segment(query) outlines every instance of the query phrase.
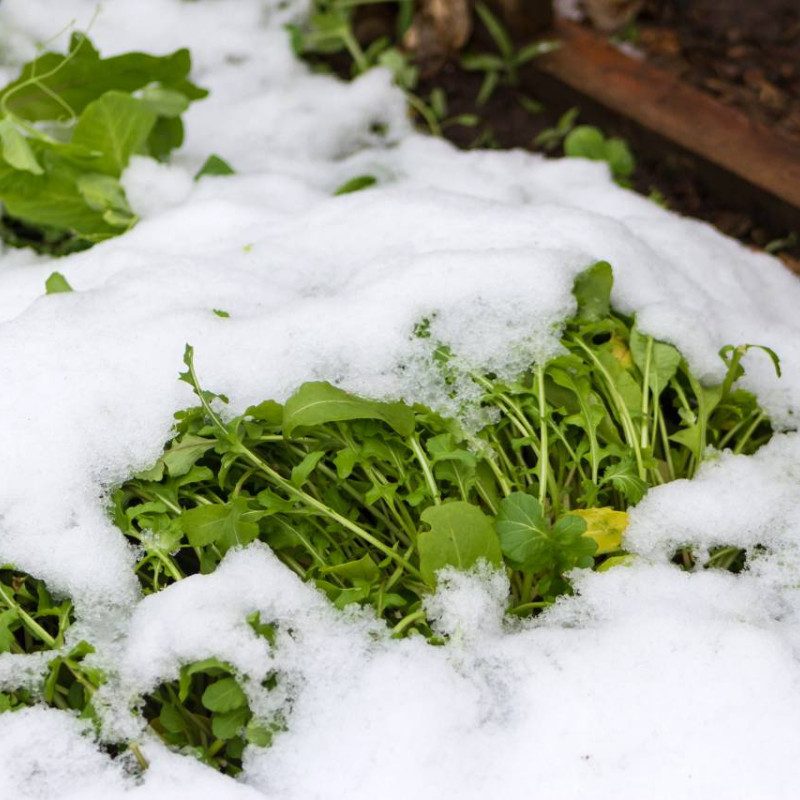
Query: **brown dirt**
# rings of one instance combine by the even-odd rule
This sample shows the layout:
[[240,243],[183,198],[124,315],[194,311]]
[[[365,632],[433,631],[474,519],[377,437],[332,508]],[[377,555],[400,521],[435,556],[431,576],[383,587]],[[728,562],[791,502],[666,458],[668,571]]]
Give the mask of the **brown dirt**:
[[634,44],[645,52],[652,63],[675,72],[683,79],[724,102],[740,109],[753,119],[767,124],[794,141],[800,141],[800,2],[796,0],[656,0],[649,0],[636,25]]
[[[786,136],[800,141],[800,0],[659,0],[648,0],[633,30],[636,45],[657,66],[678,72],[681,78],[737,107],[755,119],[773,125]],[[775,226],[768,217],[748,211],[706,180],[698,163],[689,154],[636,128],[624,118],[570,96],[551,96],[538,112],[532,113],[524,107],[525,96],[515,87],[499,86],[483,107],[475,104],[483,75],[461,69],[457,55],[437,65],[435,72],[422,79],[415,93],[426,99],[435,88],[445,90],[449,116],[476,115],[480,122],[473,127],[452,123],[443,125],[444,136],[460,147],[525,148],[539,151],[534,139],[544,130],[553,127],[560,116],[571,107],[579,107],[578,123],[598,125],[607,135],[621,136],[629,142],[637,161],[632,188],[645,195],[658,195],[670,209],[710,222],[723,232],[759,249],[785,238],[792,233]],[[464,52],[493,52],[496,48],[478,23]],[[800,241],[783,248],[780,254],[789,267],[800,273]],[[372,25],[380,21],[389,35],[391,12],[385,5],[372,6],[369,19]],[[546,152],[557,157],[564,154],[559,145]]]

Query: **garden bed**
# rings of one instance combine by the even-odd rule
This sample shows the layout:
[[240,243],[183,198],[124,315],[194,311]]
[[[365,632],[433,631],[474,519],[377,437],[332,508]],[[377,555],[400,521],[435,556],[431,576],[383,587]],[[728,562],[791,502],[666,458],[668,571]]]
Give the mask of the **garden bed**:
[[[800,592],[800,434],[800,284],[781,262],[668,209],[658,191],[630,192],[635,162],[624,142],[579,120],[536,104],[518,50],[497,33],[472,48],[501,47],[503,59],[472,50],[466,73],[444,92],[434,72],[418,81],[402,51],[353,39],[349,3],[315,19],[283,2],[201,0],[118,0],[97,11],[93,1],[1,0],[3,71],[0,186],[6,214],[38,235],[41,254],[15,240],[0,249],[0,420],[0,795],[30,800],[226,797],[247,800],[485,799],[513,793],[571,798],[787,798],[800,778]],[[502,126],[504,96],[530,120],[540,150],[561,158],[495,148],[524,125]],[[462,149],[419,130],[418,124],[477,140]],[[487,101],[458,114],[471,89]],[[72,17],[91,29],[91,39],[70,33]]]

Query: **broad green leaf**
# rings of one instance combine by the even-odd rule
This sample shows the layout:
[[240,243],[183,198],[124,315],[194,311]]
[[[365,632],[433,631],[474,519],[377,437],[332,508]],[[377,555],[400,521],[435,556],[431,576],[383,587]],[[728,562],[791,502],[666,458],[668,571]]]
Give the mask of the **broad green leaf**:
[[133,92],[154,83],[179,91],[193,101],[206,96],[207,92],[187,80],[191,65],[189,50],[182,49],[163,57],[134,52],[103,59],[87,37],[80,32],[72,35],[68,56],[51,52],[46,53],[24,66],[19,78],[4,88],[0,95],[9,110],[18,116],[31,121],[66,119],[80,115],[87,105],[109,91]]
[[187,664],[182,668],[182,672],[190,677],[197,674],[203,674],[216,675],[220,673],[227,674],[231,674],[233,670],[230,665],[214,657],[209,658]]
[[91,172],[78,176],[76,183],[79,191],[88,206],[94,210],[102,213],[104,219],[108,224],[125,228],[130,227],[137,219],[129,207],[122,187],[117,178],[100,173]]
[[15,638],[11,628],[12,624],[18,620],[18,612],[14,609],[9,609],[0,613],[0,653],[10,652],[15,642]]
[[613,487],[623,495],[629,504],[634,505],[639,502],[647,491],[647,484],[639,477],[636,465],[632,458],[625,458],[605,469],[602,480],[604,484],[610,482]]
[[10,168],[0,162],[0,198],[8,214],[35,226],[46,226],[75,233],[91,241],[98,241],[119,234],[119,229],[106,223],[101,212],[91,209],[78,189],[77,180],[82,173],[80,168],[63,159],[55,150],[44,151],[40,146],[36,151],[46,168],[42,175],[35,175]]
[[79,118],[73,133],[72,142],[102,153],[94,165],[96,170],[118,178],[134,153],[141,152],[157,119],[157,115],[141,101],[123,92],[110,91],[88,105]]
[[36,158],[30,145],[27,140],[19,131],[11,120],[3,117],[0,121],[0,139],[3,157],[8,164],[16,169],[29,172],[35,175],[41,175],[43,170]]
[[675,374],[682,359],[678,350],[672,345],[654,340],[649,344],[650,337],[641,333],[635,326],[631,331],[629,343],[633,359],[643,376],[648,372],[648,385],[653,393],[657,396],[664,390],[671,379]]
[[515,565],[526,565],[532,562],[535,557],[539,540],[546,540],[550,533],[550,526],[540,502],[532,496],[521,492],[513,492],[501,501],[496,523],[499,538],[503,554]]
[[414,418],[412,410],[400,401],[392,403],[369,400],[352,395],[326,382],[310,382],[302,385],[284,404],[283,423],[284,434],[289,437],[297,427],[310,427],[327,423],[360,419],[373,419],[383,421],[402,436],[410,436],[414,428]]
[[431,586],[436,585],[436,572],[446,566],[452,566],[460,570],[468,570],[483,558],[491,564],[498,565],[502,563],[502,556],[498,539],[492,519],[484,514],[478,507],[464,501],[452,501],[443,504],[429,507],[421,514],[421,520],[431,528],[418,534],[417,545],[420,561],[420,571],[425,581]]
[[564,141],[564,153],[570,157],[581,157],[593,160],[605,161],[609,166],[613,176],[617,181],[623,184],[628,179],[635,169],[635,160],[626,142],[616,137],[606,138],[600,130],[592,126],[582,125],[574,128],[566,137]]
[[616,137],[612,137],[606,141],[606,150],[604,159],[610,166],[613,177],[619,182],[626,181],[634,172],[636,165],[635,159],[626,142],[622,139]]
[[163,705],[159,714],[159,721],[166,730],[172,733],[179,733],[185,730],[186,726],[186,721],[177,706],[169,703]]
[[210,449],[216,444],[214,440],[190,434],[184,434],[181,438],[173,441],[167,451],[162,455],[161,460],[164,464],[169,475],[173,477],[183,476],[187,474],[195,463]]
[[201,697],[201,701],[204,707],[212,712],[223,713],[246,706],[247,699],[245,694],[234,677],[228,677],[216,681],[208,686]]
[[359,191],[373,186],[377,184],[377,179],[371,175],[361,175],[350,179],[338,187],[334,192],[334,196],[339,196]]
[[570,514],[562,517],[552,528],[538,500],[527,493],[513,492],[501,501],[496,523],[502,549],[504,554],[512,564],[527,572],[559,574],[575,566],[584,566],[596,550],[596,542],[583,536],[587,526],[584,520]]
[[599,261],[577,275],[574,282],[573,291],[578,306],[577,316],[580,320],[593,321],[607,317],[610,311],[610,297],[613,284],[613,272],[610,264],[605,261]]
[[574,128],[566,137],[564,143],[564,154],[569,157],[581,157],[593,160],[605,160],[606,154],[606,140],[601,131],[595,127],[586,125],[581,125]]
[[365,554],[362,558],[342,564],[325,568],[321,571],[327,575],[334,575],[351,582],[360,581],[371,583],[378,580],[380,573],[375,563],[369,555]]
[[205,176],[223,176],[235,174],[235,170],[228,163],[218,155],[212,154],[206,160],[198,172],[195,174],[194,179],[196,181]]
[[250,712],[246,705],[225,712],[213,714],[211,721],[212,731],[215,737],[219,739],[226,740],[232,739],[240,733],[245,726],[250,716]]
[[271,745],[274,735],[272,730],[266,726],[253,720],[247,725],[245,736],[249,743],[259,747],[267,747]]
[[188,109],[190,101],[184,94],[176,90],[157,85],[149,85],[143,89],[139,97],[142,103],[157,115],[170,118],[178,117]]
[[181,146],[184,140],[184,126],[180,117],[171,117],[159,116],[153,126],[144,148],[147,153],[159,161],[166,161],[170,153],[175,149]]
[[46,294],[49,295],[59,293],[68,293],[73,291],[71,286],[63,275],[59,272],[55,271],[46,279],[45,286]]
[[271,426],[278,426],[282,424],[283,420],[283,407],[278,403],[271,400],[267,400],[257,405],[248,407],[245,412],[245,416],[268,423]]
[[626,512],[606,507],[600,508],[574,509],[569,513],[583,519],[586,524],[586,529],[583,535],[594,540],[597,545],[596,555],[601,555],[617,551],[622,548],[622,538],[628,523],[628,516]]
[[249,515],[246,499],[237,498],[224,504],[203,505],[182,512],[179,518],[180,528],[186,535],[191,545],[195,547],[204,547],[212,543],[218,543],[227,547],[249,544],[258,536],[258,523],[246,520],[244,516]]

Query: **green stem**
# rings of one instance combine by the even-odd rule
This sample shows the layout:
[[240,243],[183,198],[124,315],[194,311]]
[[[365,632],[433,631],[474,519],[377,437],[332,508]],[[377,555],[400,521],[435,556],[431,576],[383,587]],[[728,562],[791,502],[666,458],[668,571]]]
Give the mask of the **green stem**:
[[[641,447],[645,451],[649,444],[649,432],[648,428],[649,418],[649,406],[648,408],[650,375],[653,347],[653,338],[648,335],[647,340],[643,378],[642,395],[642,408]],[[657,401],[654,397],[654,405],[657,405]]]
[[259,469],[271,482],[296,499],[342,526],[380,551],[390,558],[403,565],[405,569],[416,577],[422,579],[420,571],[366,530],[307,493],[301,489],[296,488],[242,443],[237,443],[236,450]]
[[416,621],[427,618],[424,609],[420,609],[407,615],[392,628],[392,636],[398,636]]
[[627,442],[633,450],[640,479],[646,480],[646,471],[643,463],[639,440],[636,434],[634,424],[624,400],[615,385],[613,379],[608,371],[593,351],[579,337],[575,336],[571,339],[586,353],[605,380],[606,388],[619,416]]
[[[540,423],[540,451],[538,464],[539,472],[539,502],[544,508],[547,496],[547,484],[549,472],[549,448],[544,377],[544,369],[542,365],[538,365],[536,369]],[[557,503],[557,498],[554,493],[552,498],[553,504]]]
[[442,137],[442,130],[440,124],[431,110],[421,99],[411,92],[406,92],[406,98],[410,106],[416,110],[423,118],[428,126],[432,135]]
[[5,602],[8,607],[16,612],[23,624],[31,634],[47,645],[50,649],[58,649],[57,640],[53,637],[31,616],[6,592],[6,587],[0,582],[0,597]]
[[737,443],[733,452],[736,454],[740,454],[760,423],[765,419],[765,415],[763,411],[760,411],[755,417],[743,436]]
[[433,475],[431,467],[422,449],[421,445],[417,436],[413,435],[407,441],[415,457],[421,468],[427,484],[435,504],[438,505],[442,502],[440,492]]

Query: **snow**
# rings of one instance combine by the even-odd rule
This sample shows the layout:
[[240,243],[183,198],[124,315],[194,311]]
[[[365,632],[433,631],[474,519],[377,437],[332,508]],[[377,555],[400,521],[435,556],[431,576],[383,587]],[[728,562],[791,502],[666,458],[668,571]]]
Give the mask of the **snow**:
[[[214,574],[187,579],[144,600],[132,571],[135,556],[105,512],[108,488],[153,461],[169,434],[173,411],[192,402],[188,387],[176,380],[185,341],[193,343],[203,384],[230,396],[234,412],[268,397],[284,398],[304,380],[323,379],[373,395],[412,398],[453,409],[412,329],[424,317],[467,365],[507,372],[558,351],[558,322],[572,310],[573,275],[595,259],[608,259],[615,269],[614,302],[646,330],[679,346],[703,379],[721,377],[720,346],[748,342],[770,345],[781,355],[785,376],[779,381],[762,353],[746,355],[747,379],[778,428],[790,429],[800,406],[800,284],[778,263],[612,184],[604,165],[577,160],[548,162],[524,152],[462,152],[411,131],[400,94],[381,70],[348,84],[310,73],[291,56],[283,24],[302,12],[302,5],[252,0],[106,0],[96,13],[94,0],[4,0],[0,5],[0,46],[6,75],[76,18],[104,53],[191,47],[197,81],[212,93],[187,113],[187,143],[169,167],[137,158],[125,175],[126,191],[143,220],[128,234],[57,262],[22,251],[0,255],[0,420],[0,561],[30,572],[75,600],[78,618],[71,635],[95,643],[95,660],[114,675],[102,696],[105,730],[137,737],[152,766],[139,784],[66,712],[36,708],[0,716],[0,796],[112,798],[485,798],[519,792],[535,797],[791,798],[800,773],[798,473],[800,438],[787,431],[753,457],[725,454],[705,464],[696,479],[653,489],[632,514],[627,544],[637,555],[632,566],[576,576],[579,592],[527,625],[502,620],[503,576],[451,574],[427,608],[452,639],[445,648],[389,639],[368,615],[337,613],[258,545],[230,554]],[[176,674],[182,662],[214,654],[232,662],[249,687],[273,668],[282,676],[276,692],[247,691],[260,714],[291,700],[290,728],[267,750],[248,749],[243,779],[234,782],[148,738],[131,709],[137,696]],[[744,574],[682,573],[667,562],[675,543],[703,550],[720,543],[767,548]],[[41,659],[0,657],[0,684],[29,683],[42,668]],[[281,624],[277,645],[270,649],[243,621],[253,609]],[[212,151],[235,166],[236,176],[190,179]],[[368,172],[379,186],[355,194],[331,197],[341,182]],[[44,297],[44,279],[57,268],[77,291]]]

